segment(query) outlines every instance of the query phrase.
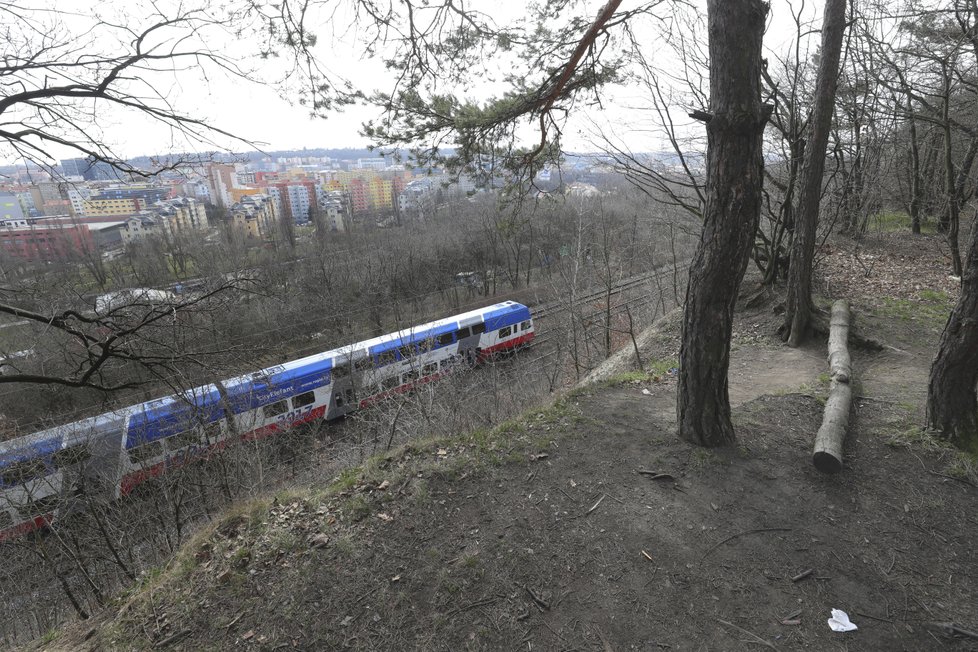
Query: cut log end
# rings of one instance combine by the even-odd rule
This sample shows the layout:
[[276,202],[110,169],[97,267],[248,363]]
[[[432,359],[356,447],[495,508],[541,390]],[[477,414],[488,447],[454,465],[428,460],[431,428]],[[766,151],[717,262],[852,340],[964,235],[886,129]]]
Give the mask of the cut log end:
[[837,473],[842,470],[843,448],[851,408],[852,390],[850,383],[852,376],[848,346],[850,315],[847,302],[841,300],[834,303],[832,310],[831,329],[828,342],[828,359],[832,379],[829,396],[825,408],[822,424],[815,438],[813,457],[813,464],[819,471],[827,473]]
[[843,467],[842,460],[836,457],[833,454],[826,451],[816,451],[813,456],[813,465],[821,472],[829,474],[834,474],[840,472]]

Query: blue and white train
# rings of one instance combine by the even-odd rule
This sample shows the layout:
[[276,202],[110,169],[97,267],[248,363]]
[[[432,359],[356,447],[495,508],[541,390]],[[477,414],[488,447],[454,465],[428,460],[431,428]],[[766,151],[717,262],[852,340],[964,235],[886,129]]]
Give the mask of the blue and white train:
[[535,328],[528,307],[508,301],[328,351],[244,375],[0,443],[0,543],[45,526],[62,514],[70,496],[80,491],[114,500],[130,494],[137,486],[188,462],[220,454],[227,445],[268,437],[297,425],[339,418],[349,412],[451,374],[461,366],[479,364],[495,354],[517,350],[532,343]]

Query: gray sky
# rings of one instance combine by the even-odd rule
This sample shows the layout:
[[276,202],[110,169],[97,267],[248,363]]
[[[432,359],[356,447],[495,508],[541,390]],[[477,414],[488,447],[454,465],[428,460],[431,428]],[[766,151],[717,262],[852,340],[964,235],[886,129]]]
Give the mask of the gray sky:
[[[362,122],[371,115],[371,108],[352,107],[325,120],[311,118],[306,109],[298,105],[298,95],[282,98],[271,88],[217,75],[202,80],[199,75],[180,73],[161,80],[174,104],[246,139],[263,144],[268,150],[322,147],[363,147],[369,143],[358,133]],[[649,118],[649,100],[639,87],[607,88],[602,106],[578,111],[567,124],[564,134],[565,148],[571,150],[594,150],[594,134],[603,131],[624,139],[634,151],[660,149],[663,141]],[[126,156],[188,150],[192,147],[156,124],[114,112],[101,112],[102,136]],[[333,23],[320,25],[316,30],[319,37],[317,52],[330,68],[342,73],[366,90],[390,88],[392,79],[379,62],[361,59],[356,53],[359,49],[346,34],[333,34],[330,25],[344,22],[341,16]],[[788,1],[773,0],[765,42],[767,48],[780,52],[788,45],[794,32]],[[519,15],[524,3],[517,0],[478,0],[470,5],[490,7],[497,20]],[[676,68],[667,51],[656,46],[653,37],[647,54],[657,67],[667,70]],[[132,7],[134,0],[107,0],[97,5],[110,13]],[[822,0],[804,4],[803,16],[808,20],[820,19]],[[223,47],[232,58],[254,47],[252,43],[229,43]],[[686,107],[679,98],[673,114],[678,121],[684,121]],[[82,15],[65,19],[70,28],[84,25],[86,18]],[[588,3],[588,15],[594,15],[602,1]],[[58,156],[71,156],[69,152],[56,152]],[[54,5],[63,9],[63,1]]]

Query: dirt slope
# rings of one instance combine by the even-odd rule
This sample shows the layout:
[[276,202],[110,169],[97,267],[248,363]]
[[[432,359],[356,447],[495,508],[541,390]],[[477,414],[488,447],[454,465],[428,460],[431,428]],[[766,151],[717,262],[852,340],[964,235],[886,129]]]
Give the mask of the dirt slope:
[[[196,537],[173,563],[96,621],[69,629],[44,649],[548,650],[976,650],[978,639],[952,637],[934,623],[952,622],[972,631],[978,629],[978,495],[965,460],[913,430],[919,421],[927,347],[907,335],[900,350],[855,356],[865,386],[846,448],[846,470],[834,477],[821,476],[810,464],[811,442],[821,420],[821,345],[792,352],[769,337],[776,319],[767,308],[738,318],[730,379],[739,446],[714,452],[689,447],[674,435],[675,382],[663,372],[675,350],[675,333],[662,333],[646,351],[657,372],[591,387],[489,432],[468,433],[452,440],[421,441],[338,479],[330,489],[299,490],[239,509]],[[833,607],[845,610],[860,629],[849,633],[832,633],[826,622]]]

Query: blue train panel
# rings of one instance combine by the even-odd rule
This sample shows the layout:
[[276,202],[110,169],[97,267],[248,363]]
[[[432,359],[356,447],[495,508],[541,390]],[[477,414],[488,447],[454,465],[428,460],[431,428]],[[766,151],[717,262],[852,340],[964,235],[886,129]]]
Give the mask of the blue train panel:
[[332,364],[330,358],[288,368],[278,367],[278,371],[271,371],[268,375],[254,374],[251,379],[227,386],[228,398],[233,412],[237,414],[255,409],[262,406],[293,395],[313,390],[330,382]]
[[149,402],[138,407],[130,417],[125,446],[128,449],[159,439],[168,437],[188,430],[189,425],[195,421],[207,423],[224,417],[221,405],[219,391],[214,387],[209,387],[205,393],[197,390],[186,393],[181,397],[172,397],[168,400]]
[[503,327],[512,325],[530,319],[530,312],[528,308],[520,304],[515,304],[495,310],[487,311],[484,315],[484,320],[487,331],[497,330]]

